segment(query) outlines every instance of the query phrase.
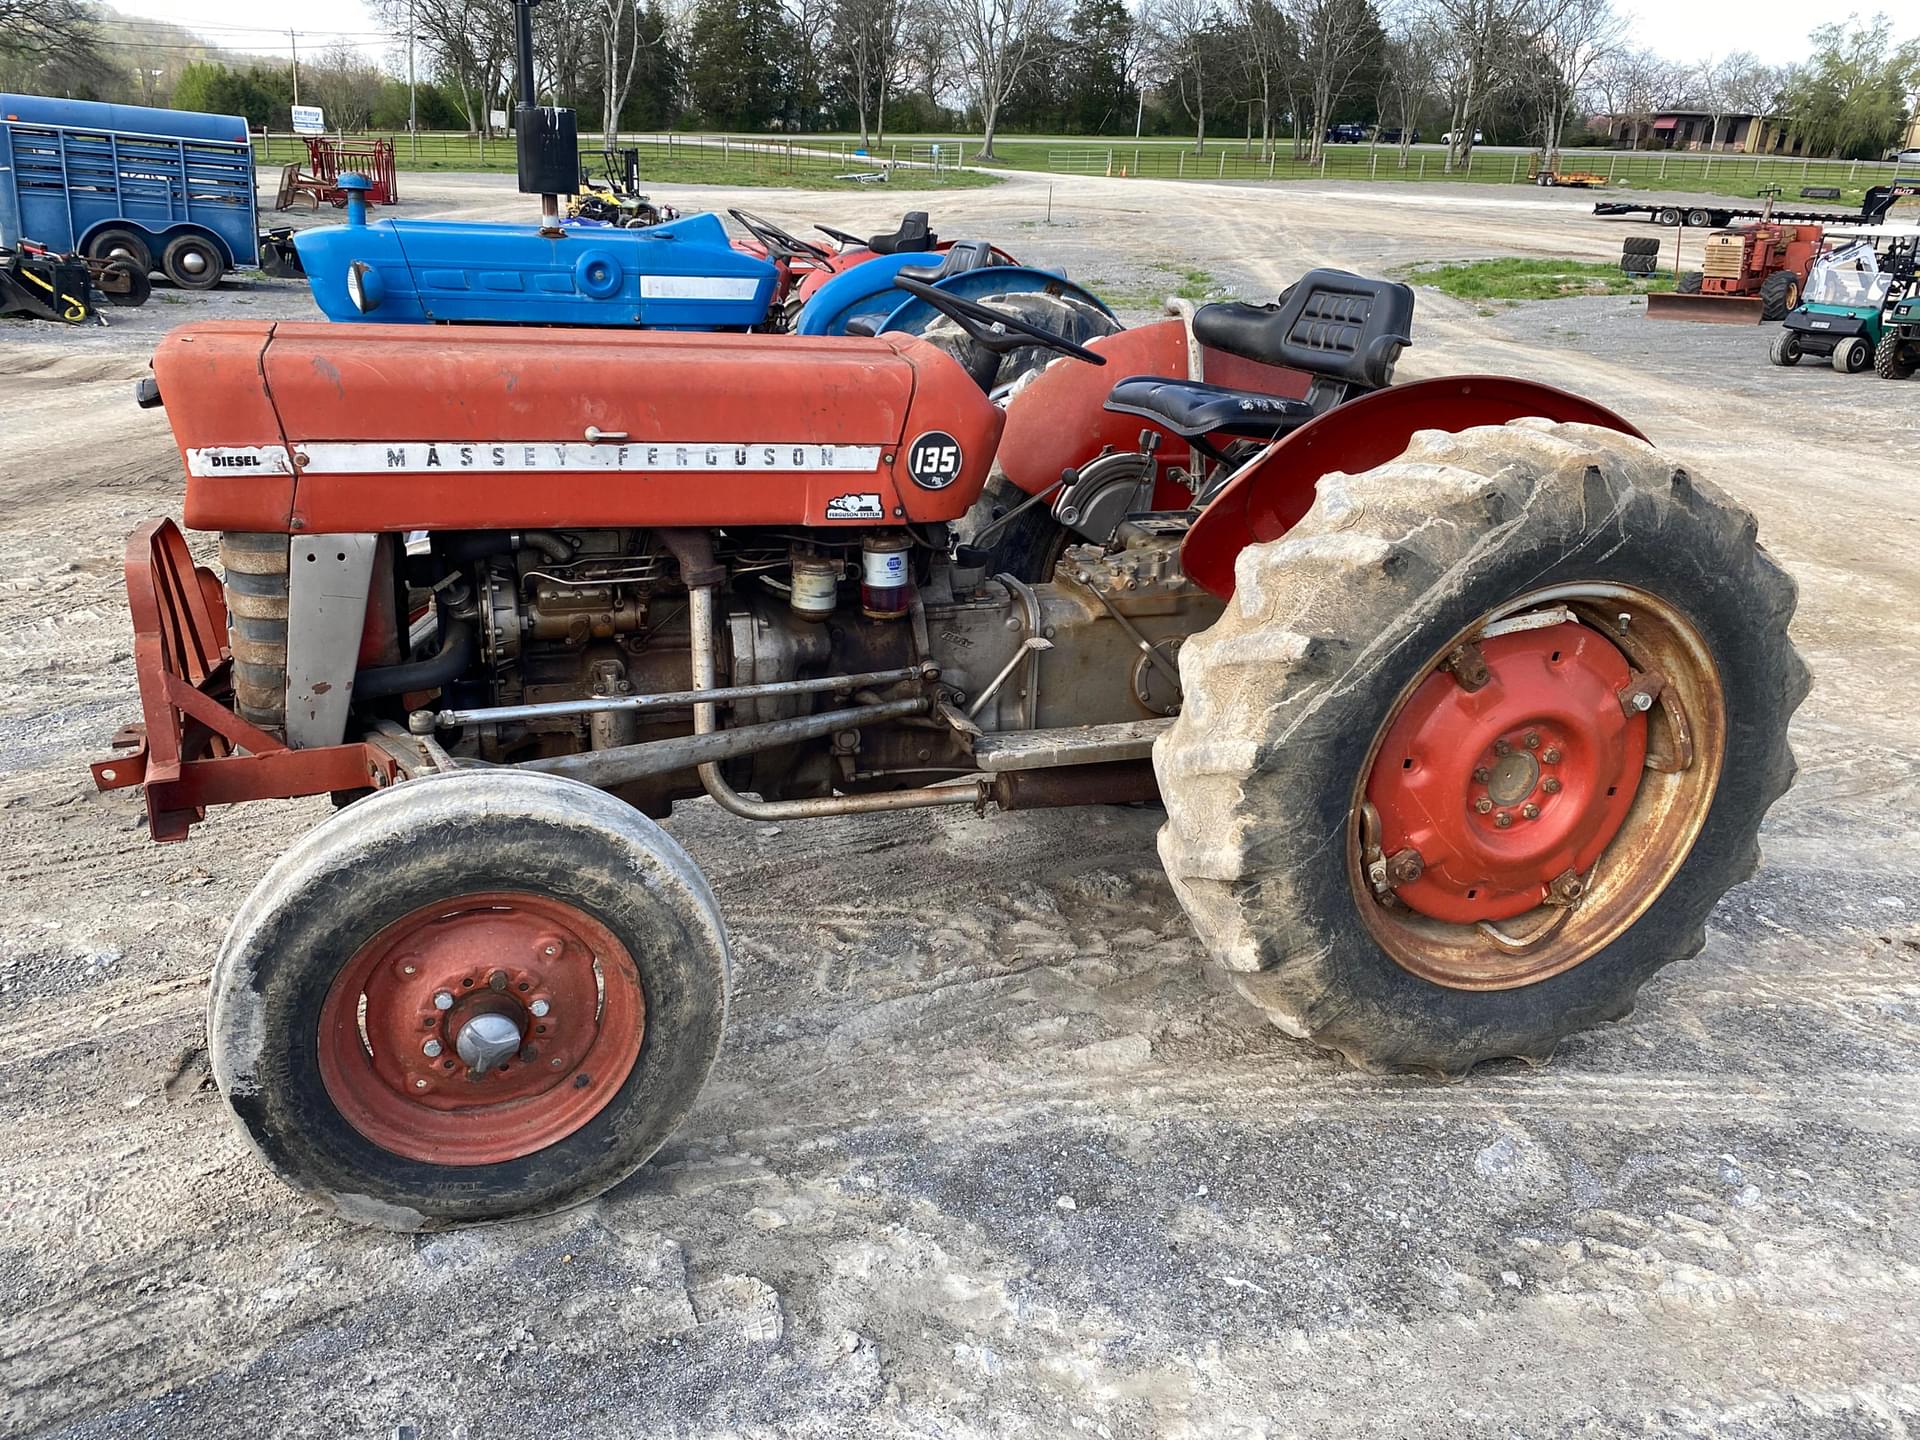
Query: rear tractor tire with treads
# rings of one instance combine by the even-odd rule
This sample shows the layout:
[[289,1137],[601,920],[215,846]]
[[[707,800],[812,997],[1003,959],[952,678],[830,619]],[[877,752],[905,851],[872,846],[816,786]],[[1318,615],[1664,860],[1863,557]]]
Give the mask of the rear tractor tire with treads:
[[[1526,419],[1506,426],[1418,433],[1400,458],[1356,476],[1326,475],[1310,513],[1282,539],[1249,546],[1238,558],[1236,591],[1221,619],[1181,649],[1184,709],[1153,755],[1168,818],[1158,843],[1167,874],[1211,956],[1280,1027],[1369,1069],[1461,1073],[1490,1058],[1544,1060],[1565,1035],[1626,1014],[1650,975],[1702,949],[1707,918],[1722,895],[1756,870],[1760,822],[1795,774],[1786,727],[1810,680],[1787,636],[1796,587],[1758,544],[1751,514],[1637,440],[1607,429]],[[1420,888],[1448,876],[1381,848],[1374,784],[1412,784],[1428,768],[1463,785],[1443,824],[1484,830],[1487,862],[1556,824],[1555,805],[1615,807],[1583,875],[1570,866],[1545,893],[1530,875],[1516,902],[1551,920],[1570,896],[1562,928],[1526,929],[1533,954],[1507,951],[1518,910],[1444,918]],[[1538,782],[1522,821],[1515,791],[1489,816],[1484,754],[1570,765],[1583,751],[1552,748],[1564,673],[1591,663],[1604,678],[1586,692],[1593,725],[1639,735],[1614,772]],[[1466,725],[1471,743],[1421,752],[1396,727],[1435,697]],[[1467,669],[1442,667],[1500,617],[1516,623],[1477,643],[1493,678],[1470,692]],[[1669,687],[1649,702],[1605,676],[1651,674],[1662,661]],[[1517,703],[1505,751],[1477,716]],[[1534,708],[1509,666],[1517,653],[1547,699]],[[1465,883],[1449,903],[1485,905]],[[1577,618],[1547,626],[1556,600]],[[1689,715],[1691,740],[1682,763],[1679,737]]]
[[1775,323],[1783,320],[1800,303],[1801,287],[1799,276],[1789,271],[1778,271],[1763,280],[1758,292],[1762,305],[1762,322]]

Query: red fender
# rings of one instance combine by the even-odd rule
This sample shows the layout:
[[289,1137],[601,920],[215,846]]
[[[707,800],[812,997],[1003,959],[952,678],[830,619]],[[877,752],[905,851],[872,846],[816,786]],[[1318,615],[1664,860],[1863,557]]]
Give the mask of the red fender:
[[[1104,368],[1065,358],[1052,363],[1009,400],[998,465],[1007,478],[1026,493],[1036,494],[1059,481],[1063,469],[1083,465],[1106,449],[1137,451],[1139,433],[1151,423],[1138,417],[1106,411],[1103,406],[1115,383],[1131,376],[1153,375],[1192,379],[1279,396],[1303,399],[1312,378],[1303,373],[1250,361],[1208,348],[1201,349],[1201,375],[1190,374],[1187,328],[1181,319],[1171,318],[1091,340],[1086,347],[1108,358]],[[1189,446],[1168,435],[1159,453],[1163,463],[1190,465]],[[1173,486],[1171,496],[1156,496],[1156,503],[1176,508],[1191,501],[1185,490]]]
[[1471,375],[1420,381],[1378,390],[1327,412],[1276,443],[1242,470],[1201,513],[1184,542],[1181,555],[1186,574],[1222,600],[1233,594],[1235,559],[1246,545],[1278,539],[1299,522],[1313,504],[1320,476],[1334,472],[1357,473],[1398,457],[1416,431],[1435,429],[1452,432],[1529,417],[1604,427],[1644,440],[1640,431],[1607,408],[1555,387],[1510,377]]

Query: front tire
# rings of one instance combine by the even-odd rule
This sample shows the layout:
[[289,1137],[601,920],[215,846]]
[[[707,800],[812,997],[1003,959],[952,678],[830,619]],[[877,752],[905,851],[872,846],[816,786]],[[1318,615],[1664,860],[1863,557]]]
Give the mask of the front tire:
[[[1639,441],[1605,429],[1532,420],[1453,433],[1422,431],[1399,459],[1352,478],[1323,477],[1314,509],[1287,536],[1242,552],[1236,593],[1220,621],[1181,650],[1185,707],[1153,757],[1168,814],[1159,849],[1177,894],[1212,956],[1280,1027],[1372,1070],[1415,1069],[1456,1075],[1489,1058],[1545,1059],[1566,1034],[1624,1015],[1654,971],[1699,952],[1713,905],[1757,866],[1759,823],[1795,773],[1786,728],[1809,680],[1786,635],[1796,587],[1756,543],[1752,516]],[[1458,714],[1459,745],[1435,744],[1428,722],[1460,700],[1447,652],[1490,622],[1524,622],[1483,645],[1493,690]],[[1636,721],[1628,688],[1664,665],[1670,689]],[[1415,844],[1386,827],[1415,825],[1424,805],[1439,819]],[[1690,763],[1679,765],[1675,710],[1692,719]],[[1431,781],[1442,788],[1396,809],[1386,797]],[[1534,623],[1568,606],[1573,622]],[[1642,768],[1642,751],[1670,769]]]
[[237,913],[213,971],[208,1024],[213,1072],[248,1138],[279,1176],[351,1221],[414,1231],[562,1208],[596,1196],[638,1168],[685,1118],[717,1055],[727,1010],[730,954],[709,887],[684,851],[653,822],[603,792],[552,776],[514,773],[458,773],[405,784],[346,808],[299,840],[268,872]]
[[1773,339],[1769,348],[1769,359],[1773,365],[1785,367],[1797,365],[1803,356],[1803,348],[1799,333],[1783,329]]
[[1837,343],[1830,357],[1832,368],[1842,374],[1855,374],[1867,368],[1874,361],[1874,352],[1865,339],[1858,336],[1845,338]]
[[1681,294],[1702,294],[1703,276],[1701,272],[1685,272],[1678,280],[1675,286],[1675,292]]

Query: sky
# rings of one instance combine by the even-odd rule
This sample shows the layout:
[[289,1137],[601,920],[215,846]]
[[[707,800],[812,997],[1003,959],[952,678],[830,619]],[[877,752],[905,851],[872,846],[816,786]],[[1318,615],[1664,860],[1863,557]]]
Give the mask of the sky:
[[[1694,61],[1745,48],[1772,65],[1800,59],[1805,36],[1815,23],[1842,15],[1838,5],[1810,7],[1800,0],[1617,0],[1615,6],[1629,17],[1631,41],[1676,60]],[[285,32],[260,29],[263,6],[256,0],[113,0],[122,14],[169,20],[196,30],[210,42],[263,53],[287,54],[289,42]],[[272,7],[299,27],[301,49],[324,49],[339,40],[365,45],[367,54],[377,58],[385,49],[374,33],[380,28],[370,8],[360,0],[304,0],[296,7]],[[1896,17],[1896,29],[1904,37],[1920,34],[1920,9],[1907,0],[1864,0],[1858,7],[1863,15],[1881,9]]]

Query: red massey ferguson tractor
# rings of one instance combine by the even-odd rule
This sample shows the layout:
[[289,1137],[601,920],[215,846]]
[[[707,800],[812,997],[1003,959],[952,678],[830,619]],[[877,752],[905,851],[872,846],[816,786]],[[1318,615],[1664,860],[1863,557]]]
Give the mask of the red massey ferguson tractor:
[[[1460,1073],[1490,1057],[1544,1058],[1566,1033],[1625,1014],[1654,970],[1697,951],[1716,900],[1755,868],[1760,820],[1793,776],[1786,727],[1808,678],[1786,635],[1795,586],[1756,543],[1752,517],[1599,406],[1543,385],[1478,375],[1389,386],[1412,316],[1406,287],[1316,270],[1271,305],[1213,304],[1182,321],[1076,345],[1019,316],[919,286],[964,340],[944,350],[925,340],[205,322],[163,340],[145,400],[165,404],[187,471],[186,523],[220,535],[222,575],[196,566],[169,520],[137,531],[126,564],[144,719],[94,771],[103,788],[142,785],[154,838],[180,840],[212,804],[329,792],[344,806],[277,861],[236,915],[214,971],[209,1022],[213,1070],[245,1130],[278,1173],[355,1220],[411,1229],[551,1208],[600,1192],[643,1163],[687,1112],[718,1052],[729,994],[728,939],[707,882],[654,817],[699,794],[748,821],[955,806],[978,812],[1159,800],[1163,864],[1207,951],[1281,1027],[1368,1068]],[[1000,408],[985,391],[1004,354],[1040,345],[1058,354]],[[1170,341],[1193,363],[1115,383],[1109,364]]]

